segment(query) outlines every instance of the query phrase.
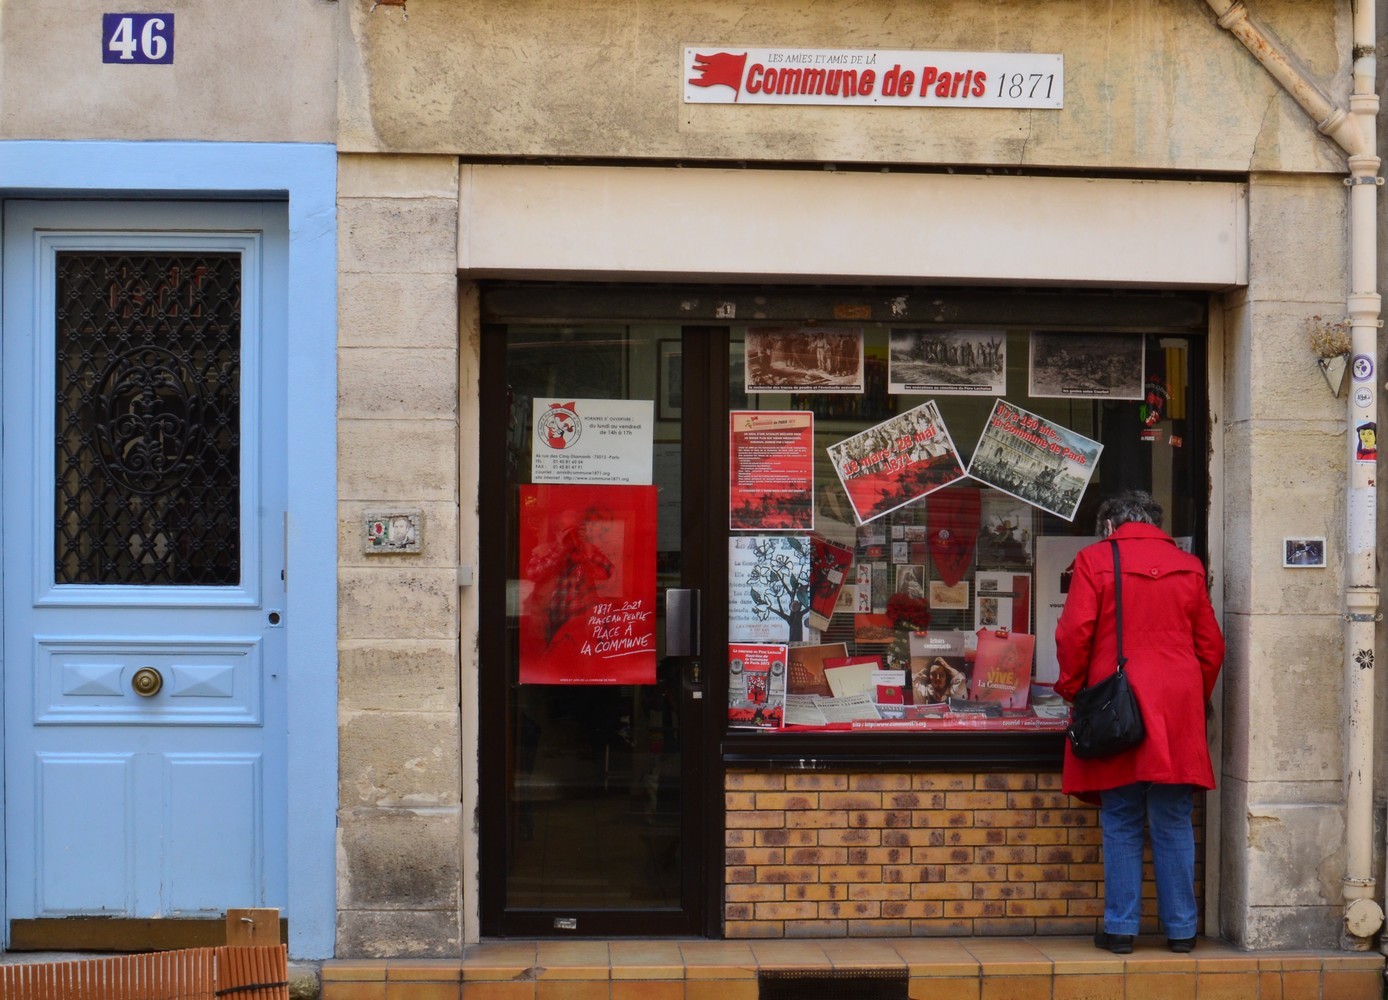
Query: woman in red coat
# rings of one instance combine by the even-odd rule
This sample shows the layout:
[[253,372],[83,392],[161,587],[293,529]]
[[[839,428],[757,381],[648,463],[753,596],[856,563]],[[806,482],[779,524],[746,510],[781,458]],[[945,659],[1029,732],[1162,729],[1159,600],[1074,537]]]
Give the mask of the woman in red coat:
[[[1140,921],[1144,821],[1150,830],[1160,918],[1172,951],[1189,952],[1194,946],[1198,927],[1194,883],[1193,790],[1215,787],[1207,742],[1205,709],[1224,657],[1224,641],[1208,596],[1205,571],[1198,558],[1181,551],[1159,527],[1163,509],[1146,492],[1130,491],[1102,503],[1098,513],[1098,533],[1117,542],[1123,581],[1123,644],[1127,673],[1143,714],[1147,737],[1140,745],[1108,758],[1081,760],[1066,745],[1062,782],[1063,791],[1100,804],[1105,875],[1104,929],[1095,936],[1095,945],[1122,955],[1131,952]],[[1068,702],[1082,689],[1116,672],[1117,655],[1113,547],[1102,541],[1079,552],[1056,636],[1060,673],[1055,688]]]

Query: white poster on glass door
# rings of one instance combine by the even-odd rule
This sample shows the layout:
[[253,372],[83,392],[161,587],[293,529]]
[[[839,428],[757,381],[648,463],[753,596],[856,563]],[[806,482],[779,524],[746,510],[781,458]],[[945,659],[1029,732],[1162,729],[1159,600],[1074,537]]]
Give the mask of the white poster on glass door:
[[653,481],[654,406],[651,400],[560,399],[536,398],[533,402],[533,439],[531,479],[533,483],[560,484],[600,483],[638,485],[651,485]]

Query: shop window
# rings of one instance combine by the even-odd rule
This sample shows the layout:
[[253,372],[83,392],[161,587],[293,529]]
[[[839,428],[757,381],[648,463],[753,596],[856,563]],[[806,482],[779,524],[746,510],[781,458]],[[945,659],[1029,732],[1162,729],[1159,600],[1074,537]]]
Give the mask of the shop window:
[[733,327],[729,340],[728,733],[734,745],[755,755],[752,737],[769,741],[797,734],[1052,733],[1064,730],[1069,710],[1052,689],[1058,673],[1053,637],[1073,557],[1095,539],[1095,510],[1103,498],[1125,488],[1148,489],[1166,510],[1164,528],[1182,545],[1204,556],[1205,462],[1200,341],[1155,332],[838,324]]

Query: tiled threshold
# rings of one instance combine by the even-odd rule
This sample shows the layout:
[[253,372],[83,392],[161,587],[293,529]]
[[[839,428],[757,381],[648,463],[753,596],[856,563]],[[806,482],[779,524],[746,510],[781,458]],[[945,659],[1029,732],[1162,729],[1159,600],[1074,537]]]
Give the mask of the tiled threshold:
[[1193,955],[1176,955],[1167,950],[1164,938],[1140,938],[1133,954],[1119,957],[1096,949],[1088,938],[867,939],[735,941],[506,941],[468,946],[462,960],[333,960],[322,966],[322,1000],[758,1000],[758,971],[885,969],[906,971],[909,1000],[1371,1000],[1384,998],[1384,957],[1377,952],[1243,951],[1216,940],[1201,939]]

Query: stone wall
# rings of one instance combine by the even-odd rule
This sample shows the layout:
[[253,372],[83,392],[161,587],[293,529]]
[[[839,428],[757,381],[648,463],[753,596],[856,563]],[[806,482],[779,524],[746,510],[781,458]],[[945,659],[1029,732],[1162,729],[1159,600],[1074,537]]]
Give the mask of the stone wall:
[[[439,956],[459,954],[462,932],[460,907],[462,838],[458,639],[460,620],[458,583],[459,409],[456,250],[457,163],[452,157],[341,157],[339,176],[340,266],[339,337],[339,875],[338,956]],[[368,510],[422,509],[422,551],[418,554],[363,554],[363,516]]]
[[[1250,280],[1247,288],[1226,296],[1221,481],[1224,498],[1224,622],[1229,648],[1224,673],[1224,716],[1221,930],[1226,937],[1247,946],[1338,946],[1344,847],[1342,609],[1340,599],[1345,513],[1345,400],[1334,399],[1316,365],[1306,332],[1313,316],[1344,317],[1346,200],[1340,180],[1254,175],[1250,181]],[[1281,542],[1285,536],[1323,536],[1328,540],[1325,570],[1283,569]]]
[[332,143],[335,137],[338,4],[332,0],[189,0],[135,8],[173,13],[173,56],[170,64],[103,63],[103,13],[114,9],[94,0],[6,0],[0,22],[0,139],[180,139],[185,140]]

